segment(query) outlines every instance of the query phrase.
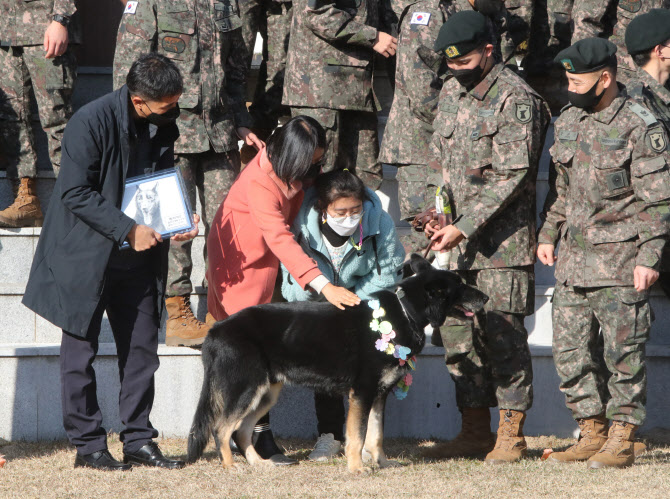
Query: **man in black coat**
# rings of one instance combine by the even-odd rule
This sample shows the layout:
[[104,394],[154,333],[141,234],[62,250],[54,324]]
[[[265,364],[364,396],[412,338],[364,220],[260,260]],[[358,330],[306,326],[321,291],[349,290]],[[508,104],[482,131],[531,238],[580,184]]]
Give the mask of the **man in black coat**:
[[[158,434],[149,421],[154,394],[154,374],[159,364],[157,352],[158,336],[167,271],[168,241],[147,225],[139,225],[120,210],[126,178],[174,167],[173,146],[179,134],[174,121],[179,114],[178,101],[183,89],[182,78],[176,66],[163,55],[149,54],[141,57],[132,65],[123,87],[81,108],[68,123],[63,137],[61,170],[53,192],[37,248],[23,302],[29,308],[63,330],[60,358],[63,420],[70,442],[77,447],[76,465],[111,470],[129,469],[133,463],[179,469],[185,463],[166,459],[154,441]],[[92,366],[97,352],[102,316],[106,310],[117,346],[121,387],[119,401],[121,419],[126,428],[119,434],[124,446],[124,463],[115,460],[108,452],[101,412],[97,402],[95,373]],[[197,226],[192,232],[172,236],[174,240],[185,241],[197,236]],[[126,241],[131,248],[121,248]]]

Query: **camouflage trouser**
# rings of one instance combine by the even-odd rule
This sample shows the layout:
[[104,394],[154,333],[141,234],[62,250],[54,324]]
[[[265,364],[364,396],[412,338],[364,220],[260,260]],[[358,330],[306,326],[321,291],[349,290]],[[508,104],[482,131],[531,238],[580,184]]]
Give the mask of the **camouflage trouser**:
[[31,46],[27,47],[0,47],[0,156],[4,156],[8,178],[36,177],[37,171],[36,163],[37,158],[31,121],[30,98],[31,87],[37,103],[41,125],[47,136],[49,156],[55,173],[60,169],[61,141],[65,126],[72,113],[71,100],[76,73],[76,59],[70,48],[61,56],[50,59],[45,59],[45,52],[43,46]]
[[292,1],[280,2],[273,0],[239,0],[240,14],[243,22],[242,31],[249,56],[249,66],[251,65],[257,33],[263,38],[262,61],[259,69],[257,83],[253,95],[253,101],[249,110],[254,122],[254,127],[266,130],[271,130],[275,128],[280,117],[290,115],[290,108],[281,105],[283,90],[283,85],[287,53],[292,16]]
[[554,291],[552,312],[554,361],[561,381],[560,388],[566,397],[566,403],[576,419],[597,415],[606,410],[606,418],[641,425],[645,418],[646,389],[645,344],[649,336],[651,320],[651,311],[646,293],[639,293],[630,287],[576,288],[557,283]]
[[474,322],[449,317],[440,330],[445,350],[446,364],[455,383],[457,404],[459,408],[499,407],[503,409],[526,411],[532,406],[532,364],[527,338],[528,334],[524,324],[524,317],[532,313],[534,309],[534,276],[532,267],[489,269],[458,272],[466,282],[487,294],[489,298],[483,311],[478,313]]
[[377,115],[374,111],[361,111],[339,110],[323,108],[291,107],[292,116],[305,115],[315,118],[325,129],[327,148],[323,172],[347,168],[357,174],[370,189],[377,190],[382,183],[382,164],[378,161],[379,149]]
[[[195,211],[196,201],[196,188],[201,205],[201,216],[205,229],[205,242],[209,233],[210,225],[218,209],[225,198],[240,171],[240,157],[238,151],[231,151],[224,153],[217,153],[211,150],[203,153],[191,154],[180,154],[175,157],[176,164],[181,170],[189,195],[191,206]],[[192,241],[178,243],[171,241],[169,256],[166,296],[182,296],[191,294],[193,289],[190,277],[193,265],[191,255]],[[204,262],[207,263],[206,245],[204,251]]]
[[[429,208],[435,206],[435,194],[437,188],[429,178],[427,165],[399,165],[396,177],[398,184],[398,197],[401,219],[406,219],[414,216]],[[408,257],[414,252],[421,254],[429,242],[424,233],[412,230],[409,234],[400,236],[400,240]]]

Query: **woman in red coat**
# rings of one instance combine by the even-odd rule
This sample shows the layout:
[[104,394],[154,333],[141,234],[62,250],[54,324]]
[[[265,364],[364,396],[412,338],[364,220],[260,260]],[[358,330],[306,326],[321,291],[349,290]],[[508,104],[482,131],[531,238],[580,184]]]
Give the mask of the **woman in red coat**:
[[[221,320],[247,307],[270,302],[281,262],[296,281],[304,288],[309,286],[339,308],[356,305],[361,301],[355,294],[345,288],[334,286],[320,271],[315,261],[303,252],[290,230],[292,224],[299,211],[304,194],[302,189],[304,184],[311,183],[320,171],[325,150],[325,132],[318,122],[311,117],[297,116],[273,133],[266,146],[245,168],[233,185],[214,218],[207,242],[208,258],[208,312],[217,320]],[[254,447],[263,459],[270,459],[276,464],[293,464],[298,462],[283,455],[274,442],[269,426],[269,416],[260,420],[255,430],[256,440]]]

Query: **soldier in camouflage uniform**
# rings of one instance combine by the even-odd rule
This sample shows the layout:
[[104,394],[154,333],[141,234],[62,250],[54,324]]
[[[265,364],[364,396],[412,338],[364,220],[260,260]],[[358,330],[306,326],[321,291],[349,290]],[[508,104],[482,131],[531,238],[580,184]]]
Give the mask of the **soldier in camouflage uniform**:
[[34,0],[30,2],[11,0],[0,0],[0,89],[6,97],[0,103],[0,145],[8,177],[13,180],[15,202],[0,213],[0,227],[41,226],[43,217],[39,200],[36,193],[37,157],[31,123],[30,94],[31,87],[37,103],[40,122],[47,136],[49,157],[56,175],[60,166],[61,139],[67,122],[72,113],[71,100],[76,73],[76,62],[70,46],[80,42],[80,36],[76,27],[75,0]]
[[[115,88],[121,86],[131,64],[141,53],[156,52],[166,56],[176,63],[184,77],[184,91],[179,101],[181,113],[177,123],[181,134],[175,145],[175,162],[182,172],[194,210],[197,192],[201,205],[206,241],[210,223],[240,170],[240,158],[238,150],[238,136],[248,144],[261,147],[262,143],[247,127],[252,126],[245,102],[245,90],[248,71],[246,50],[241,32],[241,22],[236,0],[186,0],[177,4],[170,0],[131,0],[127,4],[119,29],[114,64]],[[166,329],[166,345],[199,345],[204,339],[209,328],[193,316],[190,305],[190,295],[193,289],[190,277],[192,266],[191,251],[192,241],[182,243],[171,243],[166,298],[166,308],[169,314]]]
[[[434,49],[446,52],[449,67],[454,76],[443,86],[434,125],[431,167],[442,172],[454,222],[432,235],[434,251],[450,250],[448,267],[461,275],[465,281],[490,296],[484,311],[475,320],[448,318],[441,330],[447,366],[456,386],[457,405],[462,414],[462,431],[455,439],[426,454],[430,457],[472,456],[487,453],[486,462],[499,463],[518,460],[527,453],[522,430],[525,414],[532,404],[532,367],[524,319],[534,311],[535,187],[538,164],[550,116],[546,103],[518,75],[492,58],[493,46],[487,40],[485,18],[477,12],[460,12],[450,17],[441,29]],[[490,431],[490,407],[500,407],[500,423],[495,447]]]
[[291,107],[292,116],[307,115],[316,119],[326,130],[327,144],[324,171],[345,168],[355,171],[368,187],[376,190],[382,182],[382,170],[378,158],[379,147],[377,129],[377,102],[372,88],[373,54],[377,52],[388,58],[396,53],[397,39],[377,29],[381,7],[380,0],[362,0],[356,3],[345,0],[295,0],[294,5],[293,20],[284,86],[283,103]]
[[[627,48],[637,66],[637,76],[629,82],[627,89],[631,97],[645,104],[665,127],[666,131],[670,134],[670,92],[666,86],[669,80],[670,70],[670,10],[662,9],[656,9],[636,17],[628,26],[625,37]],[[666,245],[662,259],[659,282],[666,295],[670,298],[670,245]]]
[[[588,460],[589,468],[628,466],[634,462],[633,440],[636,428],[645,420],[646,387],[645,344],[649,336],[651,312],[648,300],[649,288],[658,277],[661,254],[668,235],[670,216],[670,185],[668,136],[660,122],[641,104],[629,98],[624,86],[616,83],[616,45],[602,38],[588,38],[557,54],[556,60],[567,70],[571,105],[564,110],[555,125],[556,142],[551,149],[550,189],[542,215],[544,222],[539,234],[538,258],[545,264],[554,265],[554,248],[560,240],[560,246],[552,311],[554,359],[568,407],[579,424],[582,438],[565,452],[551,454],[550,459],[558,462]],[[604,343],[604,354],[597,351],[599,329]],[[608,435],[607,420],[613,420]],[[609,375],[603,375],[603,363]]]
[[[290,116],[290,109],[282,104],[283,85],[293,8],[291,0],[239,0],[240,15],[242,22],[242,31],[247,51],[248,66],[251,66],[254,48],[258,32],[263,40],[262,59],[255,88],[252,92],[252,103],[249,109],[253,122],[254,132],[263,139],[267,138],[282,117]],[[243,165],[255,155],[255,148],[244,145],[241,152]]]
[[[394,98],[385,129],[379,157],[379,161],[398,167],[398,195],[401,219],[408,219],[423,211],[434,202],[436,187],[442,185],[441,174],[431,176],[427,166],[427,154],[433,129],[432,125],[437,109],[437,104],[446,68],[443,57],[431,50],[440,28],[449,16],[454,13],[453,4],[450,0],[420,0],[406,7],[400,16]],[[407,255],[422,251],[428,242],[422,233],[413,232],[400,238]]]

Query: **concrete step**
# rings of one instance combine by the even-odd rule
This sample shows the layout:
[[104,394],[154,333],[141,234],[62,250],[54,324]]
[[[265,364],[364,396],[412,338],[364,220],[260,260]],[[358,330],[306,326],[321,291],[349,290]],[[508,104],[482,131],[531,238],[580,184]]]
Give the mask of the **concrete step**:
[[[36,440],[64,438],[61,417],[58,345],[37,344],[33,345],[0,345],[0,401],[0,437],[9,440]],[[453,387],[444,364],[442,348],[427,346],[418,359],[413,384],[406,399],[398,402],[392,394],[388,398],[384,432],[387,437],[435,438],[453,438],[460,429],[460,418],[456,408]],[[187,437],[202,383],[202,367],[199,351],[191,349],[159,346],[160,364],[156,377],[156,396],[152,414],[152,424],[166,437]],[[534,404],[528,415],[524,431],[528,435],[552,435],[567,437],[576,435],[577,428],[564,404],[549,347],[532,347],[534,376]],[[271,414],[273,430],[281,437],[316,437],[316,424],[311,391],[304,388],[286,386]],[[670,366],[670,346],[648,347],[648,418],[643,430],[667,425],[667,415],[670,408],[667,373]],[[98,383],[98,396],[104,417],[104,426],[109,432],[123,429],[118,414],[118,396],[119,384],[114,344],[102,343],[95,364]],[[497,412],[493,411],[492,430],[497,426]]]

